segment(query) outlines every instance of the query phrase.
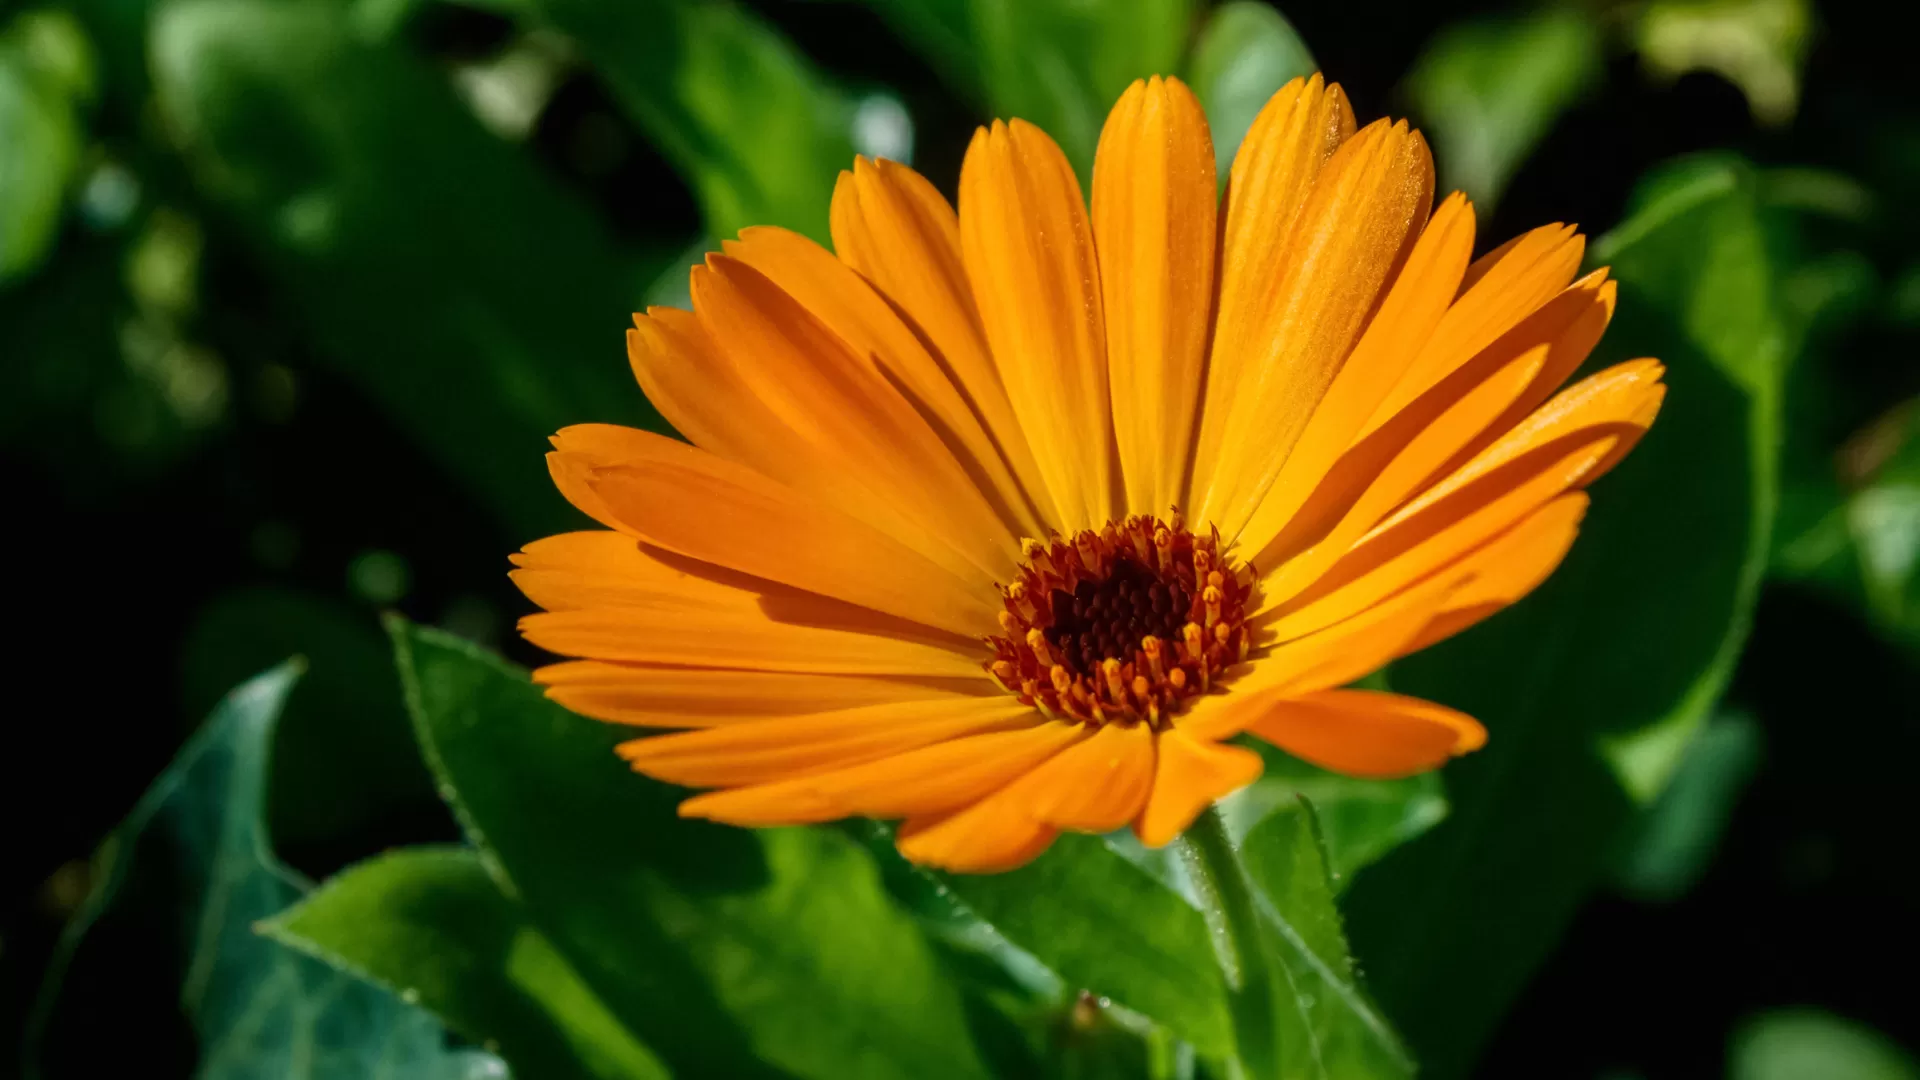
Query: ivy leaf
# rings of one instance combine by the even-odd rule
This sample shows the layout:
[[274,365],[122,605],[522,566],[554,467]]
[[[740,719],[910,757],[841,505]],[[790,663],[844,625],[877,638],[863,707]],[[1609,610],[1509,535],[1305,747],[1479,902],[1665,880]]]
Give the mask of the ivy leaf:
[[[307,885],[273,856],[262,814],[275,725],[299,671],[288,663],[236,688],[154,784],[101,852],[100,884],[76,916],[53,962],[28,1034],[29,1075],[43,1080],[121,1075],[128,1049],[116,1036],[116,1016],[180,1009],[199,1044],[198,1080],[360,1080],[378,1075],[427,1080],[487,1080],[507,1075],[500,1060],[479,1051],[448,1049],[444,1033],[430,1016],[378,989],[259,936],[254,926],[301,897]],[[165,993],[121,962],[127,949],[151,950],[155,933],[179,957],[177,995]]]

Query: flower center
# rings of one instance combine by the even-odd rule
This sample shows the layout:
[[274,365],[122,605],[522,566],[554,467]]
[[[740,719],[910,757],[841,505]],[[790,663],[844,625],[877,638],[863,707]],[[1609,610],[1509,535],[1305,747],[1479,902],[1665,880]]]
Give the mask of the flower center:
[[1185,529],[1176,511],[1171,521],[1139,515],[1067,538],[1025,541],[1025,561],[1017,578],[1005,590],[1005,609],[999,616],[1003,633],[987,639],[996,656],[986,666],[1004,689],[1048,713],[1096,724],[1143,722],[1159,727],[1191,697],[1207,691],[1226,667],[1244,658],[1249,642],[1242,616],[1251,590],[1220,554],[1217,530],[1200,537]]

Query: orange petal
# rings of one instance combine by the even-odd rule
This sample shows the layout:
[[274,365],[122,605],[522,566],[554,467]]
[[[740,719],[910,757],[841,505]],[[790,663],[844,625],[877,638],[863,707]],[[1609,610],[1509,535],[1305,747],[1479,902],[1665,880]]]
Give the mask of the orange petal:
[[1457,192],[1440,206],[1418,240],[1376,315],[1318,404],[1270,491],[1238,539],[1244,551],[1260,553],[1284,529],[1358,435],[1418,353],[1421,344],[1451,304],[1470,256],[1474,235],[1473,207]]
[[1044,536],[1047,528],[1004,458],[982,416],[901,317],[862,277],[811,239],[781,228],[757,227],[742,231],[739,240],[725,243],[725,252],[761,273],[835,333],[855,357],[865,359],[922,414],[973,483],[987,497],[1004,530],[1015,536]]
[[1134,83],[1115,106],[1102,133],[1093,173],[1093,223],[1107,323],[1107,349],[1114,427],[1129,513],[1160,514],[1182,498],[1211,317],[1217,192],[1212,146],[1202,106],[1183,82],[1156,77]]
[[[929,540],[912,546],[969,581],[987,587],[1011,577],[1019,549],[1017,541],[937,433],[870,361],[855,355],[841,337],[761,273],[731,256],[710,255],[705,268],[696,268],[690,281],[695,310],[712,338],[786,427],[828,454],[840,470],[872,492],[875,499],[901,508],[910,520],[922,527]],[[947,547],[976,570],[974,575],[937,553],[936,548]]]
[[1100,833],[1119,828],[1140,813],[1152,789],[1155,767],[1155,735],[1146,724],[1105,724],[1090,738],[1049,759],[1000,796],[1024,803],[1027,814],[1046,824],[1064,829]]
[[864,620],[859,610],[816,598],[807,602],[805,614],[840,625],[781,620],[760,610],[742,612],[697,607],[623,608],[537,613],[523,617],[518,628],[531,643],[556,654],[620,662],[821,674],[967,678],[980,673],[978,646],[904,633],[897,621],[876,615]]
[[1115,517],[1112,439],[1098,265],[1081,191],[1070,164],[1054,142],[1033,125],[1017,120],[977,131],[961,173],[961,238],[967,271],[995,361],[1061,522],[1069,530],[1096,528]]
[[693,313],[670,308],[652,308],[647,316],[635,316],[635,329],[628,333],[629,355],[637,380],[653,403],[675,428],[698,446],[728,460],[743,464],[802,494],[836,508],[897,539],[961,574],[972,574],[975,569],[897,503],[878,497],[859,474],[843,466],[843,448],[810,440],[805,432],[791,428],[747,382],[736,364],[719,350]]
[[1187,712],[1175,718],[1175,725],[1197,739],[1218,741],[1234,735],[1258,717],[1263,703],[1279,696],[1292,696],[1344,685],[1373,673],[1406,649],[1446,606],[1450,595],[1460,586],[1465,574],[1441,574],[1404,591],[1346,621],[1301,638],[1262,648],[1226,674],[1227,693],[1201,697]]
[[1613,368],[1570,390],[1467,464],[1406,505],[1356,543],[1308,587],[1256,620],[1283,640],[1337,622],[1467,555],[1561,493],[1591,483],[1626,451],[1651,422],[1663,394],[1658,363],[1636,362]]
[[1430,702],[1394,694],[1359,690],[1331,690],[1270,702],[1263,715],[1246,730],[1313,764],[1347,775],[1371,778],[1397,778],[1432,770],[1448,759],[1484,746],[1486,730],[1473,718]]
[[1375,425],[1389,417],[1563,290],[1573,279],[1584,253],[1584,239],[1570,226],[1555,224],[1534,229],[1484,256],[1466,271],[1461,294],[1431,334],[1405,374],[1375,414]]
[[900,851],[914,861],[972,873],[1011,868],[1037,855],[1061,828],[1101,833],[1120,827],[1141,812],[1152,789],[1155,759],[1154,734],[1144,725],[1109,724],[1052,757],[1005,788],[974,805],[939,819],[911,818],[899,833]]
[[958,215],[934,186],[912,168],[889,161],[858,158],[851,172],[841,173],[832,202],[832,231],[837,257],[872,283],[924,338],[981,419],[1047,526],[1058,526],[1049,495],[986,342],[961,253]]
[[996,699],[964,698],[935,701],[900,701],[829,713],[770,719],[636,739],[620,744],[618,751],[638,771],[668,782],[691,786],[731,786],[765,783],[804,774],[856,765],[953,739],[988,731],[1031,727],[1040,719],[1033,709],[1003,695]]
[[1228,410],[1241,391],[1241,383],[1264,357],[1272,290],[1289,265],[1288,239],[1323,167],[1355,130],[1354,116],[1339,85],[1326,85],[1319,75],[1293,80],[1276,93],[1260,111],[1235,157],[1226,194],[1218,288],[1218,310],[1188,498],[1181,503],[1190,511],[1218,468]]
[[906,700],[936,701],[960,696],[1003,697],[1005,693],[984,677],[914,679],[651,666],[578,659],[535,669],[532,679],[546,688],[547,696],[578,713],[611,722],[659,728],[702,728],[787,716],[835,711]]
[[[620,463],[589,468],[588,487],[621,525],[669,551],[969,637],[987,636],[997,630],[991,589],[971,588],[904,544],[837,511],[807,499],[753,471],[666,437],[650,436],[631,445]],[[561,459],[568,456],[568,429],[557,439]]]
[[546,537],[530,544],[510,558],[517,568],[508,575],[527,597],[542,608],[551,611],[652,604],[668,597],[744,608],[752,599],[733,586],[695,573],[685,560],[662,554],[631,535],[622,532],[582,531]]
[[[1215,350],[1214,367],[1238,366],[1231,397],[1218,397],[1210,384],[1201,440],[1219,445],[1211,475],[1195,475],[1197,519],[1215,523],[1225,535],[1236,536],[1263,499],[1335,375],[1354,346],[1385,285],[1425,221],[1432,200],[1432,161],[1423,138],[1402,124],[1388,125],[1383,121],[1358,134],[1338,150],[1316,182],[1287,243],[1285,268],[1261,289],[1257,318],[1241,334],[1233,356]],[[1223,325],[1219,343],[1228,342]]]
[[1312,584],[1390,512],[1439,477],[1454,470],[1539,403],[1540,387],[1551,379],[1556,383],[1585,357],[1605,325],[1612,291],[1608,285],[1568,290],[1447,376],[1352,446],[1252,562],[1277,568],[1261,583],[1266,606],[1281,604]]
[[1402,652],[1409,653],[1423,649],[1472,626],[1530,593],[1554,571],[1570,549],[1589,500],[1584,492],[1574,492],[1554,500],[1461,562],[1461,569],[1471,576],[1449,596],[1445,607]]
[[1178,836],[1203,810],[1226,795],[1253,782],[1262,773],[1263,763],[1258,754],[1243,748],[1195,739],[1177,726],[1158,734],[1157,763],[1152,792],[1144,811],[1133,821],[1136,835],[1146,847],[1160,848]]
[[801,824],[859,815],[883,818],[945,814],[989,796],[1086,735],[1084,726],[1049,721],[1022,729],[964,737],[862,764],[778,782],[706,793],[681,804],[680,814],[745,825]]

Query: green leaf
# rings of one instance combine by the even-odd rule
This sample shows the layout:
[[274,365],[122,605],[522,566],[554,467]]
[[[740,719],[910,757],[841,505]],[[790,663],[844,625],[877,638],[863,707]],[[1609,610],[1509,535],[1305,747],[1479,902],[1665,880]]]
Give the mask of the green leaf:
[[1668,80],[1697,69],[1716,72],[1743,91],[1754,117],[1764,123],[1779,124],[1791,120],[1798,107],[1801,76],[1811,49],[1813,17],[1810,0],[1654,0],[1638,7],[1632,36],[1647,68]]
[[469,1039],[495,1047],[520,1075],[561,1080],[651,1080],[669,1075],[659,1061],[625,1029],[523,911],[500,892],[478,854],[470,849],[412,848],[386,854],[350,868],[262,927],[268,936],[424,1006]]
[[1793,341],[1774,304],[1775,273],[1751,170],[1736,160],[1701,159],[1668,166],[1644,182],[1630,219],[1594,246],[1621,282],[1618,313],[1603,348],[1610,358],[1657,355],[1669,366],[1669,392],[1661,417],[1632,455],[1596,487],[1583,534],[1560,570],[1533,596],[1470,633],[1395,664],[1394,688],[1463,709],[1487,723],[1489,745],[1448,768],[1447,788],[1454,810],[1443,824],[1367,869],[1348,892],[1349,931],[1378,996],[1433,1077],[1462,1076],[1493,1026],[1567,924],[1635,807],[1655,796],[1727,682],[1746,635],[1766,558],[1774,506],[1781,381]]
[[[275,724],[298,672],[288,663],[236,689],[149,790],[102,852],[101,883],[72,923],[52,966],[28,1037],[29,1077],[92,1077],[123,1074],[128,1048],[115,1036],[117,1016],[181,1012],[191,1024],[200,1048],[199,1080],[358,1080],[382,1074],[436,1080],[479,1080],[506,1075],[498,1059],[476,1051],[451,1051],[433,1018],[376,989],[257,935],[254,924],[296,901],[306,886],[274,858],[261,814]],[[153,973],[126,965],[124,957],[178,955],[175,986],[162,989]]]
[[1023,868],[988,876],[928,874],[964,911],[1073,986],[1138,1012],[1193,1046],[1202,1059],[1224,1061],[1247,1049],[1245,1037],[1277,1039],[1277,1057],[1254,1046],[1249,1075],[1326,1078],[1407,1076],[1412,1069],[1391,1030],[1354,983],[1315,817],[1304,805],[1295,812],[1269,813],[1253,826],[1239,850],[1249,864],[1233,871],[1256,885],[1250,902],[1258,920],[1265,991],[1251,995],[1229,990],[1216,957],[1214,935],[1194,895],[1191,872],[1169,854],[1146,852],[1124,835],[1106,838],[1064,834],[1045,854]]
[[387,645],[373,614],[324,595],[279,587],[256,587],[220,593],[200,611],[181,642],[181,688],[187,716],[202,713],[243,675],[288,654],[304,656],[309,668],[278,723],[278,747],[269,788],[269,818],[283,845],[336,837],[409,807],[434,808],[433,786],[414,743]]
[[834,831],[814,829],[750,831],[679,818],[674,809],[685,793],[632,774],[612,751],[625,733],[568,712],[545,698],[523,673],[461,640],[394,621],[390,629],[421,744],[472,840],[487,854],[487,865],[605,1004],[678,1074],[738,1077],[978,1077],[986,1075],[969,1039],[959,995],[911,919],[891,903],[869,858],[854,841]]
[[1134,79],[1176,73],[1196,7],[1194,0],[868,0],[964,90],[976,88],[993,117],[1024,119],[1042,128],[1058,142],[1073,163],[1084,187],[1088,183],[1100,129],[1111,106]]
[[1327,855],[1313,805],[1302,799],[1296,812],[1269,815],[1241,842],[1240,855],[1253,886],[1256,912],[1261,922],[1261,942],[1276,988],[1272,1025],[1280,1050],[1278,1077],[1324,1079],[1411,1077],[1415,1070],[1399,1040],[1357,983],[1334,894]]
[[966,910],[1061,977],[1069,986],[1082,988],[1145,1015],[1194,1046],[1203,1057],[1223,1058],[1233,1052],[1232,1020],[1203,917],[1193,902],[1165,877],[1139,865],[1096,836],[1064,834],[1041,857],[1021,868],[995,875],[931,875]]
[[17,17],[0,30],[0,260],[0,286],[26,274],[39,265],[58,237],[65,195],[77,169],[84,132],[79,113],[83,97],[90,92],[92,60],[88,45],[71,16],[63,12],[34,12]]
[[1219,183],[1225,184],[1235,152],[1261,109],[1276,91],[1294,78],[1313,74],[1318,67],[1307,47],[1287,20],[1274,7],[1256,0],[1232,0],[1215,9],[1202,30],[1187,67],[1187,79],[1206,110],[1214,146]]
[[1312,803],[1327,854],[1329,874],[1339,892],[1344,890],[1359,870],[1437,825],[1449,811],[1440,775],[1432,773],[1396,780],[1371,780],[1342,776],[1303,762],[1260,740],[1249,740],[1249,746],[1265,758],[1265,769],[1259,781],[1222,801],[1220,808],[1234,836],[1243,837],[1272,814],[1301,814],[1303,799]]
[[1578,7],[1560,6],[1520,17],[1480,20],[1451,26],[1428,45],[1407,77],[1406,88],[1414,108],[1432,136],[1443,189],[1462,189],[1486,210],[1497,202],[1511,178],[1562,115],[1597,85],[1604,72],[1599,27]]
[[1745,1022],[1732,1038],[1728,1071],[1729,1080],[1920,1080],[1920,1066],[1911,1055],[1883,1035],[1853,1021],[1809,1008],[1764,1013]]
[[658,424],[621,360],[620,326],[665,257],[622,249],[609,240],[607,226],[529,157],[482,129],[439,73],[397,47],[357,38],[345,6],[318,0],[180,0],[155,15],[150,58],[160,113],[188,156],[205,194],[230,212],[312,334],[318,357],[355,382],[520,536],[556,531],[577,519],[552,493],[542,457],[546,436],[565,424],[593,421]]
[[616,4],[597,0],[521,0],[531,15],[569,35],[591,67],[605,80],[623,109],[679,168],[697,192],[709,233],[728,239],[750,225],[781,225],[826,241],[830,201],[838,173],[853,164],[852,103],[830,85],[785,38],[739,4],[694,0],[633,0]]
[[1644,811],[1616,872],[1616,885],[1629,894],[1645,901],[1672,901],[1686,894],[1706,871],[1738,799],[1758,768],[1762,749],[1760,728],[1745,714],[1716,717],[1691,740],[1672,779],[1655,803]]

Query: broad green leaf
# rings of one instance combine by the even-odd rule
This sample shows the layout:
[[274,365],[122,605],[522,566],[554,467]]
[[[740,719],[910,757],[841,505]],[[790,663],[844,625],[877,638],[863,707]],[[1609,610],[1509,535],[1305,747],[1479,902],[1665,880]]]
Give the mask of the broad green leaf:
[[1069,986],[1082,988],[1148,1016],[1194,1046],[1203,1057],[1222,1058],[1233,1052],[1232,1021],[1204,919],[1193,903],[1169,881],[1121,854],[1099,837],[1063,834],[1046,853],[1024,867],[995,875],[932,875],[948,894],[1001,935],[1054,972]]
[[785,38],[740,4],[705,0],[519,0],[531,15],[569,35],[627,112],[686,177],[699,196],[708,232],[726,239],[751,225],[781,225],[826,241],[829,205],[838,173],[853,164],[853,104],[830,85]]
[[372,613],[319,594],[278,587],[258,587],[221,593],[199,612],[180,645],[182,695],[188,716],[202,713],[245,672],[257,671],[274,659],[297,654],[306,659],[309,669],[280,719],[268,805],[275,835],[285,844],[337,837],[409,806],[433,807],[433,785],[420,760],[391,661],[391,652]]
[[1275,989],[1270,1025],[1279,1050],[1278,1077],[1317,1079],[1412,1077],[1415,1068],[1387,1023],[1358,985],[1335,900],[1327,856],[1312,803],[1302,800],[1296,812],[1269,815],[1246,836],[1238,851],[1252,884],[1264,951]]
[[1516,171],[1561,116],[1597,85],[1604,72],[1600,27],[1578,7],[1561,6],[1518,17],[1481,20],[1451,26],[1429,44],[1408,75],[1405,87],[1433,142],[1443,189],[1458,188],[1488,210],[1496,203]]
[[495,1047],[520,1075],[555,1080],[652,1080],[669,1075],[656,1058],[625,1029],[517,904],[502,894],[476,851],[452,848],[410,848],[377,857],[341,873],[261,928],[269,937],[422,1005],[470,1040]]
[[1730,1080],[1920,1080],[1920,1062],[1884,1035],[1853,1021],[1812,1009],[1792,1009],[1763,1014],[1747,1021],[1736,1032],[1731,1043],[1727,1075]]
[[[77,915],[50,970],[29,1038],[29,1076],[50,1079],[124,1075],[128,1050],[116,1036],[118,1015],[183,1013],[199,1044],[198,1080],[359,1080],[382,1075],[437,1080],[479,1080],[506,1076],[501,1062],[486,1053],[450,1050],[434,1019],[385,992],[259,936],[253,926],[301,897],[306,885],[274,858],[261,813],[276,721],[298,673],[289,663],[235,689],[149,790],[102,852],[98,887]],[[178,955],[178,967],[164,974],[174,985],[161,987],[161,973],[128,968],[124,955]]]
[[661,258],[618,248],[601,222],[529,157],[483,130],[438,73],[396,46],[362,42],[342,5],[316,0],[179,0],[155,15],[150,60],[161,113],[208,196],[228,211],[313,335],[317,356],[354,381],[519,535],[556,531],[575,519],[553,496],[542,458],[546,437],[562,425],[592,421],[657,423],[622,362],[621,328]]
[[85,39],[72,17],[62,12],[33,12],[16,17],[0,28],[0,286],[27,273],[38,265],[57,239],[66,193],[78,165],[83,136],[80,108],[92,81],[92,59]]
[[1201,32],[1187,67],[1187,79],[1206,110],[1216,155],[1217,177],[1225,184],[1233,157],[1261,108],[1273,94],[1293,78],[1312,74],[1318,68],[1309,50],[1286,19],[1271,5],[1253,0],[1232,0],[1214,9]]
[[1759,726],[1745,714],[1716,717],[1691,740],[1668,786],[1642,814],[1616,873],[1616,884],[1627,893],[1643,900],[1671,901],[1685,894],[1707,870],[1737,801],[1759,766],[1763,742]]
[[536,924],[606,1005],[677,1074],[740,1077],[980,1077],[986,1074],[968,1036],[959,996],[918,929],[888,898],[870,858],[844,834],[814,829],[751,831],[678,818],[674,808],[686,793],[632,774],[612,751],[626,733],[568,712],[545,698],[523,673],[461,640],[394,621],[391,630],[417,733],[445,793],[504,890],[523,903]]
[[1774,502],[1781,382],[1792,341],[1773,301],[1776,276],[1750,170],[1734,160],[1701,159],[1666,167],[1644,183],[1630,219],[1594,246],[1621,283],[1617,316],[1602,348],[1608,359],[1654,354],[1668,364],[1670,389],[1661,417],[1633,454],[1596,488],[1583,533],[1564,565],[1536,594],[1472,632],[1395,664],[1394,688],[1465,710],[1488,725],[1489,745],[1448,768],[1449,819],[1363,872],[1347,895],[1350,934],[1376,994],[1432,1077],[1462,1076],[1497,1020],[1565,927],[1633,810],[1656,795],[1724,687],[1744,641],[1768,550]]
[[1046,130],[1063,148],[1085,185],[1089,178],[1100,129],[1112,104],[1134,79],[1177,73],[1195,10],[1194,0],[868,0],[966,91],[977,87],[986,108],[995,118],[1022,118]]
[[1338,892],[1345,890],[1356,872],[1440,823],[1447,815],[1448,805],[1440,777],[1433,773],[1396,780],[1371,780],[1342,776],[1303,762],[1259,740],[1251,740],[1251,747],[1261,753],[1267,766],[1259,781],[1222,801],[1220,808],[1234,836],[1243,837],[1272,814],[1301,814],[1303,798],[1312,803],[1327,854],[1329,874]]
[[1813,14],[1811,0],[1653,0],[1634,11],[1633,39],[1647,68],[1669,80],[1693,70],[1708,70],[1723,76],[1742,91],[1756,120],[1775,125],[1791,120],[1799,103],[1801,75],[1812,45]]

